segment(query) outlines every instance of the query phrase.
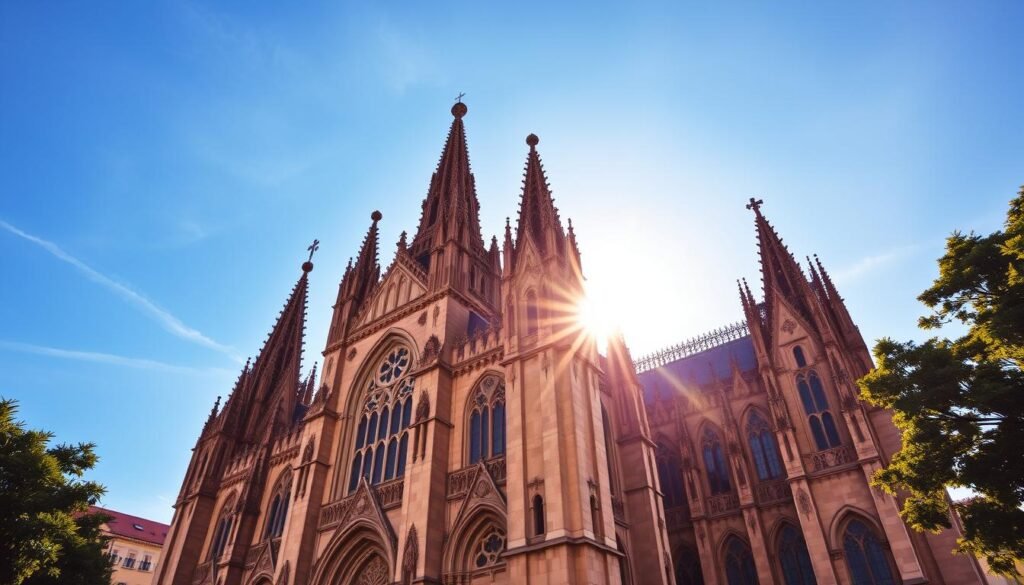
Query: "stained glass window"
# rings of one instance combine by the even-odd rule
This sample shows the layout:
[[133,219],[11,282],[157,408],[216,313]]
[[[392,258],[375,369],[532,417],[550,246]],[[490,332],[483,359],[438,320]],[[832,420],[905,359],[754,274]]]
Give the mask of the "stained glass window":
[[787,524],[782,529],[779,536],[778,553],[779,561],[786,585],[816,585],[816,581],[805,541],[800,531],[793,526]]
[[847,525],[844,535],[844,550],[848,567],[851,574],[852,581],[857,585],[893,585],[895,581],[885,550],[875,533],[862,521],[858,519],[852,519]]
[[819,376],[813,370],[806,374],[797,375],[797,385],[802,406],[807,416],[813,439],[818,450],[824,450],[839,446],[841,442],[833,416],[829,408],[829,404]]
[[752,554],[749,547],[737,537],[729,537],[726,547],[725,558],[726,575],[728,585],[758,585],[757,573]]
[[748,443],[753,457],[758,477],[762,480],[776,479],[782,476],[783,472],[778,450],[771,430],[765,419],[755,410],[748,418],[747,427]]
[[348,489],[350,493],[356,489],[360,477],[365,477],[371,485],[404,476],[407,439],[412,407],[412,397],[415,381],[408,373],[411,366],[410,351],[405,347],[399,346],[394,348],[381,360],[365,389],[365,400],[361,411],[354,441],[354,453],[350,472]]
[[502,379],[495,375],[486,375],[477,386],[470,401],[469,439],[469,463],[474,464],[480,461],[505,454],[505,385]]
[[702,441],[702,450],[709,487],[712,494],[728,493],[731,489],[729,470],[719,436],[715,431],[709,427],[704,430]]

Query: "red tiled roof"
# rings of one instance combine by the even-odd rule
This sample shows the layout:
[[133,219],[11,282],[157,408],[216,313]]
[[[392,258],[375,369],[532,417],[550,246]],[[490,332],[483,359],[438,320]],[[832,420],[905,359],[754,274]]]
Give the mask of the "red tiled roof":
[[114,535],[143,541],[162,546],[167,535],[169,525],[97,506],[91,506],[89,511],[103,513],[113,518],[107,524],[110,533]]

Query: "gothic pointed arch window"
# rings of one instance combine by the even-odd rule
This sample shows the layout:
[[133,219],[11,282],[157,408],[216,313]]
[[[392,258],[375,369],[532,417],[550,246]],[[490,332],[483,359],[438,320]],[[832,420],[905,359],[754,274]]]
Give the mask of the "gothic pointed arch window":
[[539,329],[539,311],[537,297],[535,291],[531,290],[526,293],[526,309],[525,314],[526,320],[525,335],[533,335],[537,333]]
[[505,451],[506,424],[505,409],[505,384],[501,377],[488,373],[480,380],[471,396],[469,406],[468,445],[469,463],[474,464],[482,460],[504,455]]
[[805,355],[802,347],[798,345],[793,347],[793,353],[795,362],[798,368],[802,368],[807,366]]
[[811,371],[797,375],[797,384],[801,403],[805,412],[815,445],[819,451],[837,447],[841,444],[834,416],[831,412],[825,391],[819,376],[815,371]]
[[776,479],[784,475],[777,445],[772,431],[765,419],[758,411],[753,410],[748,417],[746,430],[748,442],[754,461],[758,477],[761,481]]
[[728,585],[758,585],[757,573],[752,553],[748,545],[735,536],[730,536],[725,545],[724,558],[725,571]]
[[801,532],[791,524],[785,524],[779,533],[778,542],[778,553],[779,565],[786,585],[816,585],[816,580],[807,547]]
[[414,378],[408,375],[411,365],[411,356],[408,347],[399,345],[391,349],[374,368],[364,390],[364,400],[358,415],[359,422],[355,433],[348,488],[349,494],[355,490],[361,477],[372,485],[404,476],[406,455],[408,447],[408,427],[411,421]]
[[721,441],[717,432],[709,426],[704,429],[702,436],[702,452],[709,488],[712,495],[727,493],[731,491],[730,475]]
[[847,524],[843,533],[843,548],[852,582],[858,585],[894,585],[897,581],[893,574],[887,551],[874,531],[862,520],[858,518],[853,518]]
[[234,496],[230,496],[221,507],[220,512],[215,528],[214,534],[209,551],[209,557],[212,561],[218,559],[225,551],[231,536],[235,521],[236,512],[234,502]]
[[688,547],[684,547],[677,550],[675,562],[675,571],[676,585],[704,585],[704,581],[699,557],[694,549]]
[[674,508],[687,505],[687,501],[683,483],[682,471],[679,457],[672,449],[663,442],[658,442],[656,449],[656,462],[665,509]]
[[286,471],[278,481],[270,499],[269,512],[266,525],[264,531],[264,538],[269,539],[274,539],[278,538],[282,535],[291,499],[292,476],[290,471]]

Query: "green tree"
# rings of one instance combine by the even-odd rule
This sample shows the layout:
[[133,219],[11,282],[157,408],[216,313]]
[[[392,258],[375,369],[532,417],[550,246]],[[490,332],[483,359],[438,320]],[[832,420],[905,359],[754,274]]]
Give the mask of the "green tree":
[[968,487],[978,496],[953,505],[964,523],[958,551],[984,557],[994,570],[1007,575],[1018,574],[1014,563],[1024,559],[1024,354],[1024,186],[1010,204],[1004,229],[985,236],[956,232],[947,239],[945,255],[939,260],[939,278],[918,297],[932,312],[918,321],[923,330],[935,330],[953,321],[966,329],[966,334],[954,339],[934,337],[920,344],[880,339],[873,351],[879,367],[858,382],[868,402],[893,410],[895,423],[902,433],[902,447],[887,467],[876,474],[872,482],[891,493],[906,496],[900,514],[914,529],[933,531],[950,526],[946,487]]
[[38,585],[64,583],[79,585],[106,585],[110,583],[111,563],[104,551],[104,540],[98,527],[109,517],[88,512],[90,504],[95,504],[105,490],[101,485],[80,478],[98,461],[92,444],[49,446],[53,433],[25,429],[23,422],[14,419],[18,407],[14,400],[0,399],[0,582],[16,585]]

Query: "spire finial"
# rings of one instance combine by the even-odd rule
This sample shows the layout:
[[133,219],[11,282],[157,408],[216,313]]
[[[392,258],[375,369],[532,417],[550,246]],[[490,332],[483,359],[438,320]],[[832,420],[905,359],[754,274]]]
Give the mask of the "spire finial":
[[382,213],[378,210],[376,210],[371,213],[371,220],[375,223],[379,222],[382,218]]
[[526,142],[530,147],[531,151],[535,149],[536,146],[539,142],[539,137],[535,134],[531,133],[526,137]]
[[760,215],[760,206],[764,203],[762,199],[756,199],[753,197],[751,197],[748,204],[746,205],[746,209],[753,210],[756,214]]
[[455,118],[460,119],[465,116],[468,111],[467,106],[462,102],[462,98],[465,96],[465,92],[460,92],[456,98],[456,103],[452,106],[451,113]]
[[302,268],[303,272],[307,273],[312,271],[313,267],[312,258],[314,254],[319,248],[319,239],[314,239],[311,245],[306,249],[309,251],[309,255],[307,261],[303,263]]

